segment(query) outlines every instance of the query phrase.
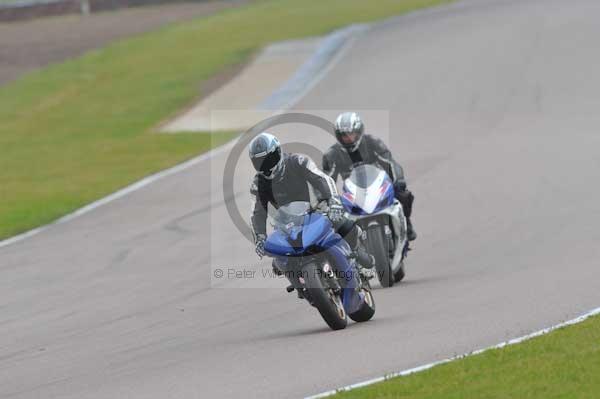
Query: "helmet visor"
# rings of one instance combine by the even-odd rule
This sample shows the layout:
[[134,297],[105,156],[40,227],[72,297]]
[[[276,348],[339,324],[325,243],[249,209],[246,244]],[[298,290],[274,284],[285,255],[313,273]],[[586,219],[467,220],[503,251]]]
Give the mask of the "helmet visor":
[[258,156],[251,158],[251,160],[256,171],[266,176],[270,176],[276,167],[279,162],[281,158],[281,153],[279,149],[276,151],[270,152],[263,156]]
[[343,133],[339,133],[338,136],[341,143],[345,145],[352,145],[356,143],[356,142],[359,138],[359,133],[357,132],[345,132]]

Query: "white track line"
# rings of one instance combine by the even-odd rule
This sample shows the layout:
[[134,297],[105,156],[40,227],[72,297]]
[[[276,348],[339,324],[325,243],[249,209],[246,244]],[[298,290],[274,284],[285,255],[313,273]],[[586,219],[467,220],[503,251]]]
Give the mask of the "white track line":
[[292,108],[326,76],[352,46],[358,36],[368,30],[371,25],[367,24],[353,24],[335,31],[323,38],[313,53],[291,77],[278,89],[271,94],[259,107],[260,109],[273,110],[284,110]]
[[388,374],[361,382],[346,386],[307,397],[304,399],[318,399],[328,397],[340,392],[344,392],[386,381],[392,378],[406,376],[433,368],[434,367],[471,356],[480,354],[490,350],[497,349],[516,344],[544,335],[558,329],[568,326],[580,323],[593,316],[600,315],[600,308],[596,308],[586,313],[571,320],[563,322],[553,326],[495,345],[468,353],[437,361],[413,368]]
[[[236,141],[236,138],[230,142],[201,155],[173,167],[144,178],[116,192],[87,205],[50,223],[4,240],[0,241],[0,248],[6,247],[36,235],[55,225],[67,222],[132,193],[161,179],[180,172],[209,159],[230,149]],[[320,73],[305,83],[305,89],[298,93],[290,93],[292,97],[285,102],[287,109],[291,108],[305,96],[313,87],[317,85],[338,62],[354,42],[355,36],[367,30],[367,24],[352,25],[331,33],[324,38],[313,55],[300,68],[309,63],[313,64],[318,63],[325,66]],[[322,49],[332,47],[331,38],[340,36],[340,34],[344,34],[344,42],[334,51],[325,51]],[[329,58],[326,62],[316,59]],[[297,79],[296,74],[290,79]],[[306,80],[311,78],[305,75]]]

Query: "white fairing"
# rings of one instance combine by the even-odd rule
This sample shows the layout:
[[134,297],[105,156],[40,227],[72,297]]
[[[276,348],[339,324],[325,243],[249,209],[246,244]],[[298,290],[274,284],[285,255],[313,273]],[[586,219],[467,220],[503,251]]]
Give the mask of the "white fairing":
[[381,188],[387,175],[383,170],[379,170],[376,176],[368,187],[364,188],[359,187],[349,178],[345,180],[345,190],[354,197],[352,202],[368,214],[362,215],[348,214],[349,218],[366,226],[379,225],[382,221],[381,216],[384,215],[392,223],[388,226],[393,232],[393,237],[395,250],[391,260],[392,273],[396,273],[403,266],[404,250],[407,240],[407,226],[402,207],[398,200],[394,199],[393,204],[378,211],[375,210],[382,196]]
[[365,188],[361,188],[357,186],[350,180],[346,180],[345,184],[347,189],[354,197],[354,203],[367,213],[373,213],[377,207],[382,196],[381,188],[383,183],[387,176],[384,171],[381,171],[371,185]]

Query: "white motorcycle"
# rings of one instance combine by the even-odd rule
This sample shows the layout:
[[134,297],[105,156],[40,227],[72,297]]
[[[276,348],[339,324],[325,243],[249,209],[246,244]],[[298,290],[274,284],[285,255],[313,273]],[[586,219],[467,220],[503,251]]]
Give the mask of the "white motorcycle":
[[342,202],[349,215],[364,231],[366,235],[366,250],[375,257],[375,267],[379,281],[383,287],[390,287],[396,282],[400,282],[405,276],[405,259],[409,248],[407,236],[407,224],[401,205],[395,197],[393,183],[386,172],[372,165],[362,164],[353,169],[350,176],[344,181],[342,196]]

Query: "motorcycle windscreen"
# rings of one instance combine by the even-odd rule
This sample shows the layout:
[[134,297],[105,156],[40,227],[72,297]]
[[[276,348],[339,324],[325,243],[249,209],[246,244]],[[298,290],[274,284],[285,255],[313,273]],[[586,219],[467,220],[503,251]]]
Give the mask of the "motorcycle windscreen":
[[269,214],[272,214],[271,221],[272,226],[276,229],[289,233],[293,230],[301,229],[305,221],[305,217],[310,211],[310,203],[302,201],[294,201],[280,207]]
[[269,214],[272,214],[271,219],[271,224],[274,228],[273,233],[269,235],[265,244],[265,250],[273,255],[286,256],[294,256],[303,252],[302,235],[306,217],[310,210],[310,202],[296,201],[280,207]]
[[367,214],[375,212],[382,199],[386,194],[389,186],[391,182],[385,171],[371,165],[361,165],[354,169],[349,177],[345,182],[344,186],[344,190],[350,194],[353,199],[354,204],[359,207]]

